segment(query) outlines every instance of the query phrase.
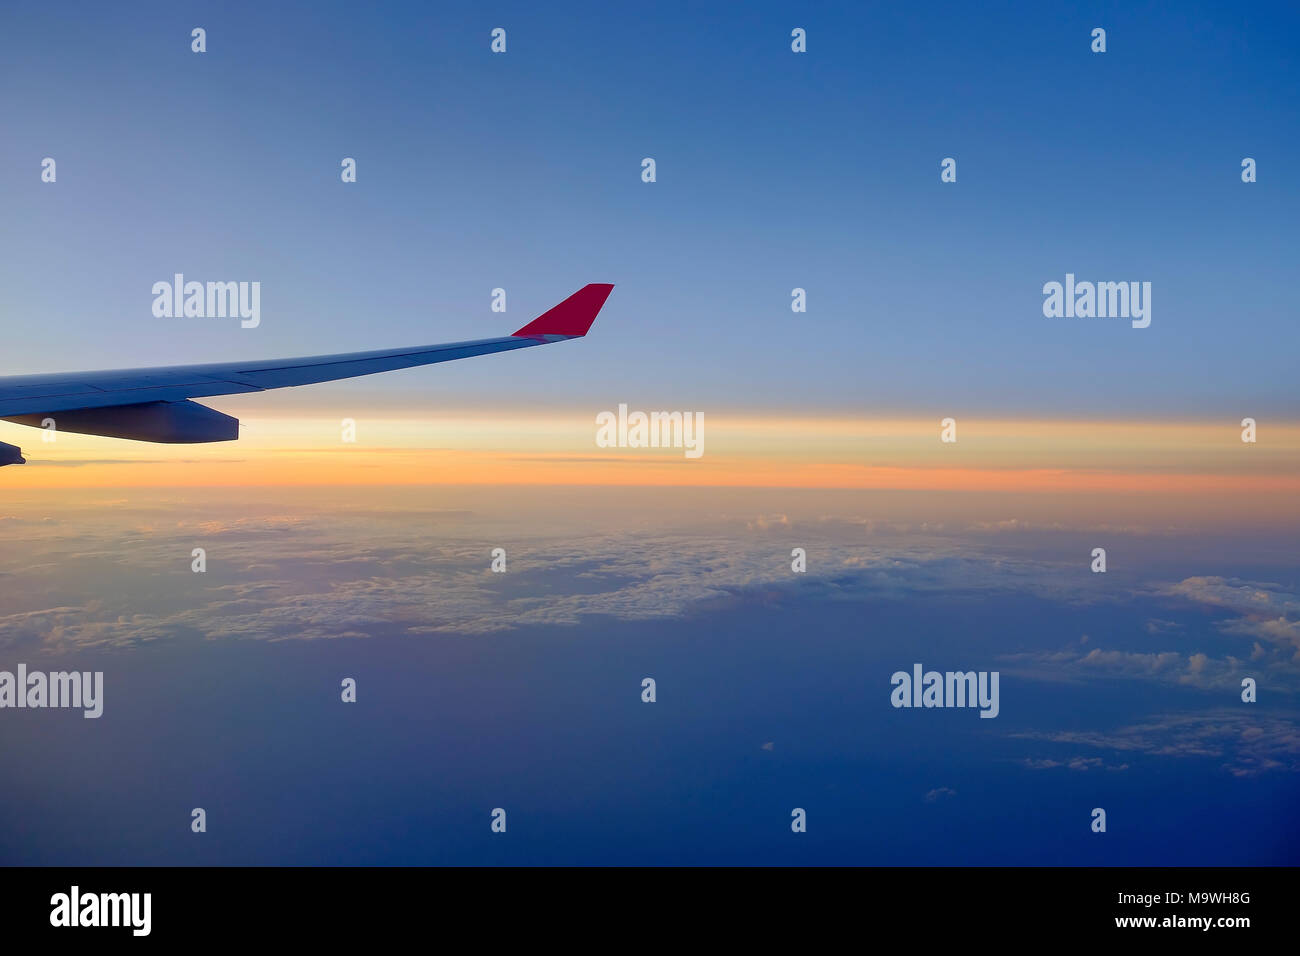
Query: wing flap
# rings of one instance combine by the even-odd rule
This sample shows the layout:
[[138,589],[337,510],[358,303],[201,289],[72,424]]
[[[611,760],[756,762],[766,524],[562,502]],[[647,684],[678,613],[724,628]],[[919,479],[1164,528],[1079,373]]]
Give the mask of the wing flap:
[[63,432],[129,439],[161,443],[202,443],[234,440],[238,438],[239,420],[189,400],[176,402],[158,401],[101,408],[85,408],[54,414],[44,412],[28,415],[9,416],[6,420],[41,428],[46,418],[52,421],[56,429]]

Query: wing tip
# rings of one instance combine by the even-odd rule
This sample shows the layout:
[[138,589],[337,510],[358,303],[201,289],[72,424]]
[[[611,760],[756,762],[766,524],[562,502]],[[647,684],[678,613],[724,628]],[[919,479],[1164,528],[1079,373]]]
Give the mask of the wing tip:
[[613,289],[613,284],[591,282],[514,333],[511,337],[534,337],[554,335],[569,337],[582,337],[586,335]]

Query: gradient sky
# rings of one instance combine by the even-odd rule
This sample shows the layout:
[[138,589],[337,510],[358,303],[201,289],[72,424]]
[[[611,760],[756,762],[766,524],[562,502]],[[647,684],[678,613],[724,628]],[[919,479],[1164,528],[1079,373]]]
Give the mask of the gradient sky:
[[[841,414],[1223,419],[1295,417],[1297,184],[1288,167],[1300,144],[1295,123],[1297,14],[1293,4],[1101,4],[1052,10],[1035,3],[903,6],[743,4],[636,7],[388,3],[363,15],[355,4],[140,4],[131,14],[88,2],[51,19],[40,8],[10,5],[0,15],[6,54],[0,62],[0,317],[8,331],[0,372],[17,373],[298,355],[473,338],[510,331],[590,280],[618,285],[590,340],[540,353],[505,355],[312,390],[322,399],[379,394],[444,407],[554,403],[576,408],[792,409]],[[151,285],[173,275],[262,282],[263,326],[245,331],[229,320],[153,318]],[[1043,318],[1041,285],[1064,276],[1153,283],[1153,325],[1136,331],[1122,320]],[[508,54],[488,53],[489,30],[508,29]],[[809,53],[790,53],[791,27],[808,29]],[[358,159],[359,183],[340,183],[341,157]],[[489,291],[507,288],[509,314],[489,312]],[[958,159],[958,183],[940,184],[939,160]],[[1259,182],[1240,183],[1241,157],[1259,161]],[[1090,53],[1089,30],[1108,29],[1108,53]],[[207,28],[208,53],[190,53],[189,30]],[[808,314],[789,311],[792,287],[808,289]],[[39,182],[42,157],[58,160],[58,183]],[[658,160],[658,183],[640,182],[642,157]]]
[[[267,358],[473,339],[511,332],[589,281],[617,284],[591,335],[581,341],[319,386],[211,400],[243,423],[239,442],[173,447],[0,426],[31,463],[0,469],[0,665],[105,670],[103,719],[28,710],[0,713],[0,749],[26,772],[0,781],[0,863],[1296,863],[1300,854],[1300,410],[1296,382],[1297,12],[1293,4],[716,4],[280,4],[88,4],[0,8],[0,375]],[[1002,715],[891,709],[889,675],[917,660],[938,668],[1001,671]],[[595,447],[595,414],[620,406],[705,413],[705,454]],[[262,323],[153,317],[151,285],[174,275],[262,283]],[[1078,278],[1153,283],[1153,323],[1043,317],[1043,283]],[[505,803],[513,816],[508,842],[490,836],[485,813]],[[192,806],[209,808],[212,831],[197,840],[187,827]],[[808,840],[789,833],[790,807],[810,808]],[[1113,812],[1104,840],[1087,830],[1097,804]],[[345,675],[362,687],[355,707],[336,700]],[[647,673],[661,681],[654,708],[638,697]],[[489,53],[490,30],[508,29],[508,54]],[[791,28],[808,30],[809,53],[790,53]],[[1108,29],[1108,53],[1089,52],[1092,27]],[[487,567],[496,546],[510,551],[507,575]],[[1259,679],[1258,704],[1239,699],[1244,676]],[[358,183],[339,181],[341,158],[358,160]],[[1243,156],[1258,160],[1259,182],[1239,181]],[[192,27],[207,28],[208,53],[190,52]],[[939,442],[944,416],[958,419],[958,442]],[[808,290],[809,312],[789,311],[794,286]],[[44,156],[58,160],[58,183],[39,181]],[[1240,441],[1242,418],[1258,419],[1258,443]],[[958,159],[958,183],[939,182],[946,156]],[[640,181],[644,156],[658,160],[658,183]],[[496,286],[507,288],[508,314],[489,311]],[[808,572],[792,573],[792,548],[807,549]],[[1097,546],[1109,550],[1106,574],[1089,570]],[[357,420],[357,442],[341,442],[342,418]]]

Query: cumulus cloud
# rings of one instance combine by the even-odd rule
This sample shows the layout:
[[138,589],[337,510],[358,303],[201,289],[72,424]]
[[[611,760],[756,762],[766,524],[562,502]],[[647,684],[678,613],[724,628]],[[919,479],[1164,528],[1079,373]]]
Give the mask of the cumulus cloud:
[[[1011,736],[1030,740],[1154,757],[1193,757],[1217,760],[1222,769],[1236,776],[1250,776],[1271,771],[1300,772],[1300,725],[1286,717],[1263,716],[1254,711],[1220,709],[1202,714],[1170,714],[1107,732],[1071,731],[1015,733]],[[1043,760],[1025,764],[1042,770],[1050,765]],[[1051,762],[1050,766],[1069,766],[1068,762]]]
[[[580,535],[525,535],[516,527],[455,513],[414,520],[265,512],[142,522],[132,516],[114,530],[93,526],[84,534],[29,539],[29,553],[0,571],[59,597],[78,593],[83,604],[60,601],[0,620],[0,643],[40,642],[50,647],[130,644],[173,637],[307,639],[380,633],[477,634],[538,625],[571,626],[598,615],[630,620],[669,619],[698,607],[789,597],[842,601],[1026,590],[1051,594],[1057,575],[1032,560],[959,553],[958,549],[811,539],[808,574],[792,574],[787,549],[736,527],[730,532],[620,530]],[[508,544],[508,573],[490,573],[490,547]],[[205,548],[208,572],[197,576],[189,569],[193,547]],[[770,531],[789,519],[780,515],[759,520]],[[50,583],[72,578],[77,587],[50,587]]]
[[1033,679],[1076,681],[1098,679],[1152,680],[1207,689],[1234,687],[1245,673],[1244,662],[1230,655],[1215,659],[1202,652],[1187,654],[1177,651],[1148,652],[1095,648],[1085,651],[1072,646],[1057,650],[1029,651],[1000,655],[999,659],[1007,663],[1006,671]]
[[788,516],[784,514],[776,514],[772,515],[760,515],[746,523],[749,530],[758,531],[764,531],[779,528],[788,530],[791,526],[791,522]]
[[1106,764],[1101,757],[1090,757],[1076,756],[1060,760],[1048,758],[1037,758],[1027,757],[1022,760],[1022,764],[1030,769],[1049,770],[1062,768],[1075,771],[1084,771],[1102,769],[1110,771],[1123,771],[1129,768],[1129,763],[1113,764]]
[[1260,638],[1273,644],[1286,646],[1300,663],[1300,597],[1277,584],[1214,576],[1190,577],[1158,589],[1159,593],[1182,598],[1202,605],[1226,609],[1240,617],[1218,623],[1218,627],[1223,633],[1235,636]]

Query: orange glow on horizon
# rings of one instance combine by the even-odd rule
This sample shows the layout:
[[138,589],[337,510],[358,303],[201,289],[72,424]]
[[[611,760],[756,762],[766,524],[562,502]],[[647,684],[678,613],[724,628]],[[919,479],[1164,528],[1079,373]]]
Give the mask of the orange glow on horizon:
[[1194,499],[1239,498],[1246,509],[1280,508],[1293,515],[1300,495],[1300,425],[1264,423],[1258,444],[1243,444],[1234,423],[1200,423],[959,420],[958,443],[940,443],[938,421],[811,417],[706,416],[703,457],[688,460],[681,449],[596,448],[592,415],[547,413],[530,416],[459,415],[357,421],[357,443],[342,442],[338,418],[248,419],[240,442],[170,446],[61,434],[55,443],[42,443],[40,431],[12,425],[0,439],[22,444],[31,464],[0,469],[0,489],[143,487],[385,485],[514,485],[715,487],[948,491],[1043,495],[1126,494]]

